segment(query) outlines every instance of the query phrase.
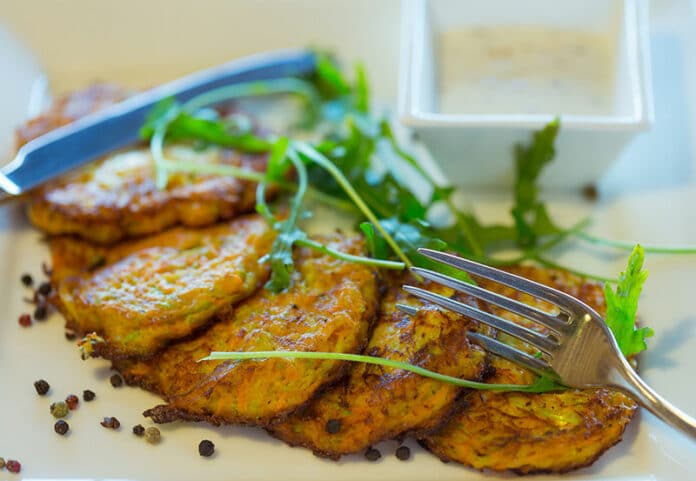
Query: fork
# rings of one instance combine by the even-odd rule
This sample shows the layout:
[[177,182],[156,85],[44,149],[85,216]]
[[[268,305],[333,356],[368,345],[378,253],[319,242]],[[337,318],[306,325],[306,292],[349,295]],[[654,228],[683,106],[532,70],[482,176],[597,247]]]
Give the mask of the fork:
[[[560,312],[556,315],[549,314],[536,308],[477,286],[428,269],[413,267],[412,271],[419,276],[482,300],[541,325],[549,330],[549,334],[544,334],[450,298],[410,285],[402,286],[406,291],[417,297],[469,317],[520,340],[541,351],[542,356],[533,356],[501,341],[477,332],[468,332],[468,337],[492,353],[556,380],[569,388],[612,387],[624,392],[657,417],[696,441],[696,421],[660,396],[639,377],[622,354],[612,333],[598,313],[581,301],[565,293],[519,276],[447,253],[421,248],[417,252],[433,260],[480,277],[505,285],[555,305]],[[415,310],[404,306],[412,315]]]

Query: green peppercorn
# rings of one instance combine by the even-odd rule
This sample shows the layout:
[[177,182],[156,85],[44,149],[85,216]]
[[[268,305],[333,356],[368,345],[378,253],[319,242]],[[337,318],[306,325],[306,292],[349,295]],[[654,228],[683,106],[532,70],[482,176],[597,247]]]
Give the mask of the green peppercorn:
[[5,462],[4,458],[0,457],[0,469],[3,469],[5,466]]
[[62,418],[68,415],[69,409],[67,404],[63,401],[58,401],[50,405],[50,411],[53,416],[57,418]]
[[161,434],[158,428],[154,427],[149,427],[145,429],[144,436],[147,442],[151,444],[155,444],[159,443],[161,438]]
[[406,446],[400,446],[396,451],[395,456],[400,460],[404,461],[409,459],[410,457],[410,449]]
[[54,425],[54,430],[57,434],[61,435],[65,435],[68,431],[69,430],[69,426],[67,422],[61,419],[57,421]]

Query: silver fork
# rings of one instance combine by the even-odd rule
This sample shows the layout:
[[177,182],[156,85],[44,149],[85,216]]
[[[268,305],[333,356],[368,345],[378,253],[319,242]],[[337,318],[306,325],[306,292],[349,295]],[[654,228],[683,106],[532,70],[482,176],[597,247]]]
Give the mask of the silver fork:
[[[521,277],[450,254],[428,249],[418,249],[421,254],[431,259],[475,275],[513,288],[555,305],[559,310],[559,315],[552,315],[520,302],[482,288],[430,270],[414,267],[413,272],[425,278],[490,303],[546,327],[549,331],[548,335],[540,333],[471,306],[421,288],[407,285],[403,289],[415,296],[474,319],[506,333],[530,345],[543,353],[542,357],[535,357],[500,341],[479,333],[471,332],[467,335],[487,350],[539,373],[548,375],[570,388],[582,388],[608,386],[621,390],[663,421],[681,431],[696,442],[696,420],[687,415],[661,397],[640,378],[623,356],[612,333],[598,313],[581,301],[565,293]],[[414,313],[413,308],[405,308],[409,313]]]

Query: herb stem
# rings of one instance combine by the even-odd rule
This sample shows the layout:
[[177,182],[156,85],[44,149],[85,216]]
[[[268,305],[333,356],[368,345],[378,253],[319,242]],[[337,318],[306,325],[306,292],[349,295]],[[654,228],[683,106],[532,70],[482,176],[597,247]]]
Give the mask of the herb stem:
[[187,112],[193,112],[203,107],[238,98],[262,96],[280,94],[296,94],[308,100],[308,104],[316,110],[321,102],[319,95],[315,88],[307,82],[294,78],[289,77],[285,78],[273,79],[261,81],[249,82],[217,88],[206,92],[193,98],[184,104],[183,107]]
[[404,253],[393,238],[388,234],[379,221],[338,168],[334,164],[315,149],[303,142],[294,142],[296,150],[328,171],[365,216],[375,227],[382,235],[394,252],[408,268],[412,267],[412,262]]
[[451,213],[455,218],[455,222],[457,226],[462,232],[474,255],[483,256],[484,252],[482,248],[474,235],[470,225],[455,206],[451,198],[451,195],[443,190],[434,179],[420,164],[414,157],[404,151],[397,143],[392,130],[387,122],[382,122],[381,127],[381,131],[389,141],[392,148],[396,153],[410,165],[431,185],[435,192],[439,193],[442,197]]
[[472,389],[494,391],[538,392],[538,387],[534,385],[496,384],[490,384],[462,379],[452,376],[441,374],[416,365],[385,358],[345,353],[319,352],[293,351],[267,351],[245,352],[221,352],[215,351],[199,361],[230,360],[257,360],[277,358],[328,360],[334,360],[364,363],[408,371],[425,377],[452,384],[461,387]]
[[295,242],[298,245],[311,248],[317,251],[344,261],[360,264],[369,265],[389,269],[401,270],[405,268],[405,264],[400,262],[385,260],[353,255],[338,251],[320,243],[310,239],[300,239]]
[[566,271],[577,276],[601,282],[614,284],[618,283],[618,280],[614,278],[610,278],[585,272],[568,267],[547,259],[540,256],[537,256],[532,259],[534,260],[543,266],[559,270]]
[[[593,244],[606,246],[628,251],[632,251],[635,247],[636,243],[613,240],[593,235],[582,230],[572,233],[578,238]],[[645,253],[670,254],[696,254],[696,246],[679,246],[657,245],[648,245],[641,243],[641,245]]]

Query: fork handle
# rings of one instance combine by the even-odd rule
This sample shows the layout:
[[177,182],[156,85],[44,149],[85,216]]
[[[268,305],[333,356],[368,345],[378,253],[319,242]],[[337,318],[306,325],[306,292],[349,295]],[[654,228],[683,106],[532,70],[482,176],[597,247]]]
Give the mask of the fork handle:
[[658,394],[644,382],[623,357],[621,356],[621,365],[614,371],[615,375],[612,384],[636,400],[642,406],[664,422],[680,431],[692,440],[696,442],[696,420],[679,409]]

